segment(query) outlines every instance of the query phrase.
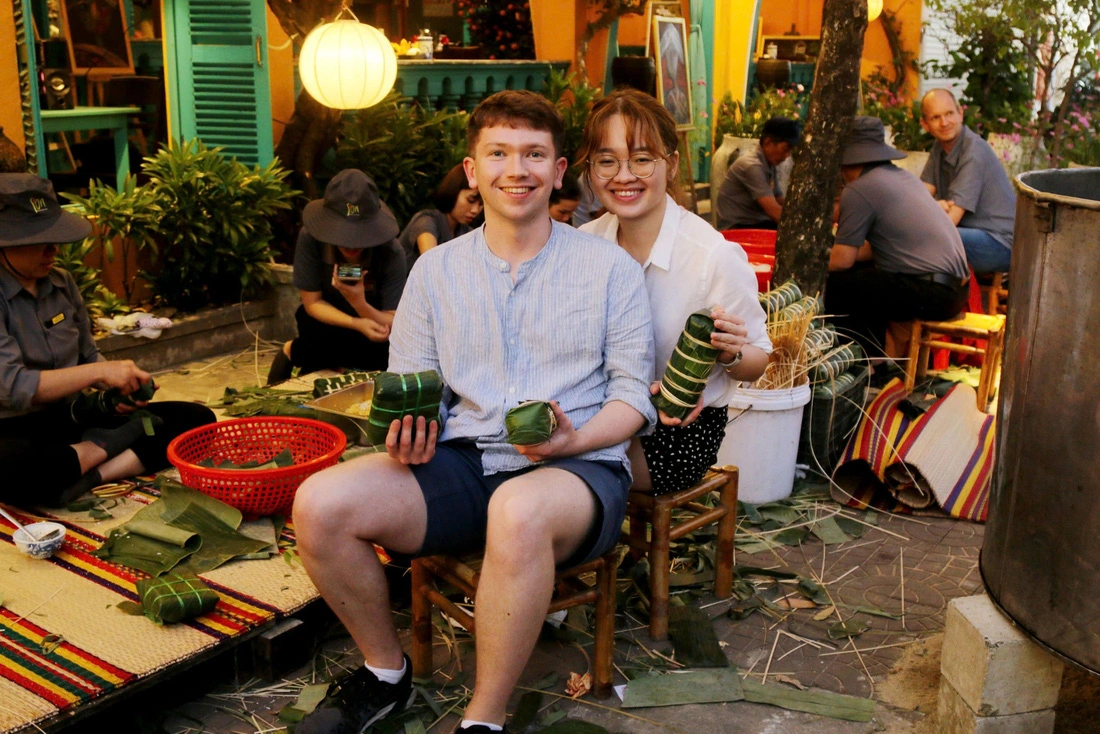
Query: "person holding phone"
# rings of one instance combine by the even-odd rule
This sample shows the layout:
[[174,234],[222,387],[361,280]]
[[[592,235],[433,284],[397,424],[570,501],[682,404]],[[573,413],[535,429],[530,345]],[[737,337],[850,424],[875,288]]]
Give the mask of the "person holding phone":
[[358,169],[346,169],[338,173],[326,187],[324,198],[310,202],[303,211],[303,226],[296,245],[293,282],[300,292],[302,304],[296,313],[298,338],[285,343],[273,362],[268,377],[269,385],[289,378],[294,365],[303,373],[335,368],[386,370],[390,327],[405,284],[407,271],[404,254],[396,239],[400,229],[389,207],[380,200],[374,180]]

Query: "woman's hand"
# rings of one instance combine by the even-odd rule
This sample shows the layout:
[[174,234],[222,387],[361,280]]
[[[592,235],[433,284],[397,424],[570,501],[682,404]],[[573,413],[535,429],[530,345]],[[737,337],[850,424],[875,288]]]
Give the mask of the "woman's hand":
[[[345,282],[337,277],[339,265],[334,265],[333,271],[332,286],[354,307],[366,305],[365,294],[364,277],[360,277],[359,279],[352,283]],[[362,276],[367,275],[367,268],[362,268]]]
[[370,341],[377,342],[384,342],[388,340],[390,333],[391,327],[387,325],[379,323],[369,318],[360,317],[355,319],[355,328]]
[[[685,426],[689,425],[696,420],[704,407],[702,394],[696,405],[688,415],[682,419],[670,416],[662,410],[658,410],[658,419],[663,425],[672,426]],[[660,391],[660,382],[653,382],[650,388],[651,395],[657,395]]]
[[118,388],[124,396],[137,390],[144,383],[148,382],[151,378],[150,374],[140,369],[132,360],[115,360],[95,363],[100,372],[96,384],[108,388]]
[[534,463],[554,458],[573,456],[578,453],[577,449],[578,435],[566,413],[562,410],[557,401],[549,401],[557,421],[557,426],[548,441],[533,445],[516,445],[517,451]]
[[720,350],[718,361],[726,363],[731,362],[747,343],[748,331],[743,318],[735,314],[727,314],[722,307],[715,307],[710,314],[715,321],[715,330],[711,335],[711,345]]

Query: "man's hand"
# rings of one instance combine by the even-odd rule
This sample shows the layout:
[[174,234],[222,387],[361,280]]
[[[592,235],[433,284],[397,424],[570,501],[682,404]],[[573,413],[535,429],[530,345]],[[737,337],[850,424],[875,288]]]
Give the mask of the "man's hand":
[[953,200],[938,200],[938,202],[941,207],[946,213],[950,214],[951,210],[955,205]]
[[413,416],[407,415],[401,420],[393,420],[385,444],[389,456],[405,465],[427,463],[434,455],[439,425],[435,419],[426,424],[424,416],[417,417],[414,424]]
[[355,319],[356,330],[362,334],[369,340],[375,342],[384,342],[389,338],[391,327],[387,325],[379,323],[371,319],[363,317],[359,317]]
[[150,374],[139,368],[131,359],[97,362],[100,372],[96,385],[108,388],[118,388],[122,394],[126,395],[135,391],[144,383],[148,382],[151,378]]
[[572,456],[581,452],[579,445],[579,436],[568,417],[561,408],[557,401],[549,401],[557,421],[557,427],[548,441],[534,445],[516,445],[517,451],[535,464],[552,458],[558,458]]
[[711,312],[711,316],[714,320],[716,331],[711,333],[711,345],[721,351],[717,360],[728,363],[733,360],[747,342],[748,330],[743,318],[736,314],[727,314],[722,307],[715,307]]
[[[687,426],[696,420],[704,407],[702,394],[696,405],[690,413],[682,419],[670,416],[661,410],[658,410],[658,419],[663,425],[674,426]],[[651,394],[656,395],[660,392],[660,382],[653,382],[650,388]]]

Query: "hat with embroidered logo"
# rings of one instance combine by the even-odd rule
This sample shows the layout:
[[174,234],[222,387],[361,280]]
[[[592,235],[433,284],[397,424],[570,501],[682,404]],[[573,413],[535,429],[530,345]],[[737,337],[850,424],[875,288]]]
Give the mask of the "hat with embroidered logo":
[[303,227],[315,239],[321,242],[349,249],[363,249],[383,244],[395,238],[400,230],[392,212],[379,198],[376,185],[370,177],[359,169],[344,169],[332,178],[325,190],[323,199],[314,200],[307,204],[303,212]]
[[9,247],[44,244],[65,244],[80,241],[91,233],[91,224],[84,218],[61,209],[51,181],[32,174],[22,173],[0,173],[0,247]]

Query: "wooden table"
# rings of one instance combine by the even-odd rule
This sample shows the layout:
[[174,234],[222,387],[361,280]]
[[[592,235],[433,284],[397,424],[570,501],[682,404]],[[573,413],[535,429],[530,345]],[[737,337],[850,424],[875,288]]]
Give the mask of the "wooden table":
[[[130,170],[128,146],[128,126],[130,116],[138,112],[137,107],[77,107],[73,109],[63,110],[41,110],[41,128],[44,133],[55,133],[106,129],[112,132],[114,146],[116,169],[116,187],[120,186]],[[39,175],[46,177],[48,173],[46,166],[46,155],[41,155],[39,166]]]

